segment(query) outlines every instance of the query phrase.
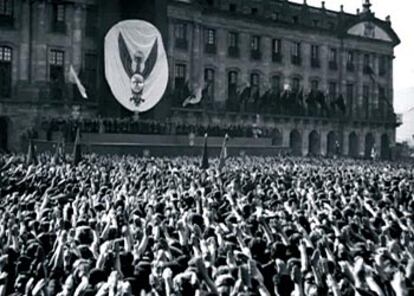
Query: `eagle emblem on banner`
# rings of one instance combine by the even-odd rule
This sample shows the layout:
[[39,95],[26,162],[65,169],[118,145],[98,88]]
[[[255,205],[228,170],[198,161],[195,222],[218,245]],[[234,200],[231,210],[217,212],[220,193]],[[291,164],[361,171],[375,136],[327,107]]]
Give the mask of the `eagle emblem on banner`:
[[147,58],[144,57],[144,53],[138,49],[132,56],[130,53],[121,32],[119,33],[118,42],[119,50],[121,59],[124,69],[130,78],[130,86],[132,95],[130,99],[137,107],[146,100],[142,97],[145,83],[144,83],[154,68],[157,57],[157,51],[158,47],[156,38],[150,52]]
[[117,24],[110,29],[105,38],[105,73],[106,79],[114,97],[126,108],[134,112],[144,112],[149,110],[155,106],[161,99],[167,87],[168,81],[168,62],[161,34],[156,27],[148,22],[140,20],[126,20]]

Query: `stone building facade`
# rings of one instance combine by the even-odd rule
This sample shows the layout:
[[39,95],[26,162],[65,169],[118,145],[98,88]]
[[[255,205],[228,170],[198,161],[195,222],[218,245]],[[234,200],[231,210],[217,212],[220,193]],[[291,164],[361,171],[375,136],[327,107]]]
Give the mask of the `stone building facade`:
[[[392,29],[390,19],[382,20],[375,17],[368,0],[356,14],[345,13],[341,7],[338,12],[325,9],[323,1],[320,7],[310,7],[306,2],[298,4],[283,0],[170,0],[155,13],[165,9],[168,25],[165,36],[170,68],[170,89],[177,89],[178,85],[189,81],[191,85],[209,84],[208,92],[213,108],[203,112],[171,108],[169,113],[178,120],[193,120],[202,116],[204,122],[237,122],[251,125],[257,115],[247,112],[226,112],[226,103],[233,92],[243,84],[254,85],[262,94],[269,89],[282,91],[288,85],[307,94],[313,87],[326,94],[327,103],[342,93],[346,107],[340,116],[321,116],[317,113],[295,114],[275,114],[263,112],[261,124],[276,128],[276,143],[290,148],[298,154],[330,154],[339,145],[341,154],[355,156],[368,155],[374,146],[379,154],[387,157],[389,150],[395,143],[395,131],[399,121],[393,110],[393,70],[394,48],[400,41]],[[84,116],[92,116],[113,109],[115,99],[110,107],[99,91],[104,88],[102,52],[104,6],[98,0],[47,1],[0,0],[0,119],[1,143],[15,149],[19,148],[20,136],[28,126],[39,126],[42,117],[70,116],[74,106],[80,106]],[[90,96],[89,100],[83,101],[69,81],[69,69],[71,65],[79,72]],[[128,1],[119,0],[122,6]],[[120,112],[114,112],[113,116],[119,116]]]
[[[370,156],[373,150],[386,159],[390,154],[390,149],[395,143],[395,128],[399,123],[393,109],[393,70],[394,48],[400,41],[391,26],[390,18],[379,20],[371,10],[371,5],[368,0],[356,14],[345,13],[342,5],[337,12],[326,9],[323,1],[318,8],[307,5],[306,0],[301,5],[283,0],[273,1],[220,1],[210,0],[195,4],[190,1],[176,1],[168,7],[169,23],[169,40],[170,74],[176,85],[190,80],[199,85],[208,82],[214,107],[218,109],[218,113],[212,112],[209,121],[217,121],[224,116],[219,111],[224,109],[234,85],[256,85],[262,94],[268,89],[283,90],[287,85],[308,94],[315,88],[326,94],[326,104],[332,103],[341,94],[346,107],[335,116],[319,116],[315,113],[297,114],[263,114],[263,124],[277,129],[275,137],[280,145],[291,148],[297,154],[332,154],[339,149],[341,154],[351,156]],[[227,115],[228,121],[254,122],[255,115],[243,114]],[[186,118],[183,110],[175,110],[176,118]],[[196,114],[189,114],[188,118],[196,118]]]

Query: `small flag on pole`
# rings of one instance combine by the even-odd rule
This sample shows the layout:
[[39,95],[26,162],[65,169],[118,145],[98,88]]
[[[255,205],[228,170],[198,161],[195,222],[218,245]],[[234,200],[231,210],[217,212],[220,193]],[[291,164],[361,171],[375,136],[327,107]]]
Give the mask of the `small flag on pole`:
[[82,157],[81,152],[80,135],[80,129],[78,126],[76,136],[74,144],[73,153],[73,161],[74,165],[76,165],[80,162]]
[[80,93],[84,99],[86,99],[88,98],[85,87],[84,87],[79,78],[72,65],[70,67],[69,80],[71,83],[76,84],[77,87]]
[[209,165],[208,158],[208,148],[207,143],[208,137],[207,132],[204,137],[204,144],[202,158],[201,169],[208,169]]
[[221,150],[219,162],[219,170],[220,170],[225,166],[225,162],[228,155],[227,150],[227,143],[229,138],[227,133],[224,138]]

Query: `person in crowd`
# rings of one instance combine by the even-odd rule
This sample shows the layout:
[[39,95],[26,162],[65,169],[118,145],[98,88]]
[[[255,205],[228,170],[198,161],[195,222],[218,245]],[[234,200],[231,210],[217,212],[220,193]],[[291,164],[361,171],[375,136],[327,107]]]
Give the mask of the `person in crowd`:
[[163,158],[88,155],[76,166],[47,154],[40,154],[37,163],[27,164],[23,155],[0,155],[0,295],[64,296],[95,295],[263,295],[282,296],[356,295],[401,296],[414,295],[414,179],[412,166],[408,164],[392,164],[345,160],[255,157],[228,158],[225,169],[218,170],[218,159],[214,159],[208,170],[199,169],[199,159],[191,157]]

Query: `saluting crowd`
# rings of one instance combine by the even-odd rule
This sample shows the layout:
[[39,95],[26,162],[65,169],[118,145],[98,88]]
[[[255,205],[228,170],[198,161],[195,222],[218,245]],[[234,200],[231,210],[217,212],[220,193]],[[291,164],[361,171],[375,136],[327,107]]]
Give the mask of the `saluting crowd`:
[[411,164],[373,163],[353,160],[247,157],[228,158],[224,168],[218,170],[218,159],[210,159],[209,168],[200,169],[200,159],[191,157],[167,158],[143,158],[131,156],[108,156],[86,155],[76,166],[68,160],[41,153],[35,161],[28,162],[23,155],[0,155],[0,295],[223,295],[317,296],[321,295],[392,296],[414,295],[414,170]]

